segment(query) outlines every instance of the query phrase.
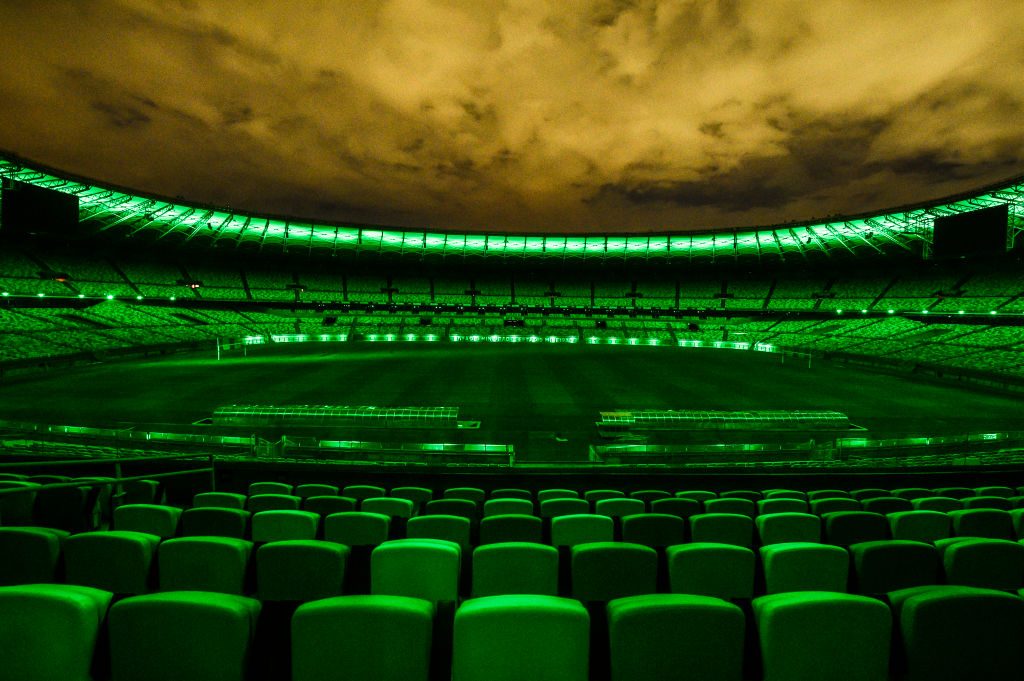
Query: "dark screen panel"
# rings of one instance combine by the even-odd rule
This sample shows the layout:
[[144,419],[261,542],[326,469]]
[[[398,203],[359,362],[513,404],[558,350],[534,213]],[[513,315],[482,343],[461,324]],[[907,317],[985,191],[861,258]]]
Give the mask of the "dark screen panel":
[[5,237],[29,234],[48,234],[60,236],[70,236],[76,231],[79,217],[79,202],[76,196],[19,182],[9,184],[5,183],[0,208],[0,221]]
[[1009,212],[1007,203],[1001,205],[934,219],[933,257],[938,258],[946,258],[985,254],[1002,253],[1006,251]]

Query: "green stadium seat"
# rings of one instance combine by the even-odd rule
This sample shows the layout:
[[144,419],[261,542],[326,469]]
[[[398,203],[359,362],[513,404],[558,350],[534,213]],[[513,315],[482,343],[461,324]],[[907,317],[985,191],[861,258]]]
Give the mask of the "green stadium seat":
[[826,497],[811,500],[809,503],[811,513],[821,516],[826,513],[847,511],[845,512],[862,510],[860,502],[851,498],[833,497]]
[[867,499],[892,496],[888,490],[877,488],[860,488],[862,489],[851,490],[850,493],[852,498],[859,501],[863,501]]
[[303,499],[297,496],[271,493],[269,494],[261,494],[248,497],[246,509],[255,514],[266,511],[291,510],[299,510]]
[[182,515],[181,526],[181,534],[186,537],[193,536],[216,536],[249,539],[251,535],[250,528],[252,514],[245,510],[233,508],[192,508],[184,511]]
[[718,495],[714,492],[703,490],[687,490],[676,492],[675,497],[680,498],[693,500],[702,503],[710,499],[718,498]]
[[164,540],[160,545],[158,551],[159,591],[205,591],[241,595],[246,591],[246,576],[253,547],[252,541],[220,537],[190,537]]
[[589,616],[585,608],[577,601],[554,596],[517,594],[492,596],[467,600],[455,613],[453,637],[453,658],[452,681],[588,681]]
[[768,500],[775,499],[793,499],[807,501],[808,497],[807,493],[795,490],[777,489],[775,490],[765,490],[763,494],[764,499]]
[[946,547],[942,554],[942,562],[948,584],[1013,591],[1024,587],[1024,546],[1016,541],[996,539],[971,539],[953,543]]
[[55,582],[58,578],[63,544],[69,536],[69,532],[47,528],[22,527],[0,527],[0,586]]
[[887,540],[864,542],[851,545],[849,549],[852,559],[853,575],[857,593],[875,596],[910,587],[937,584],[939,579],[940,554],[934,545],[922,542],[902,540]]
[[374,497],[365,499],[360,504],[360,510],[364,512],[378,513],[394,518],[411,518],[415,510],[415,503],[411,500],[393,497]]
[[755,504],[758,501],[764,497],[760,491],[750,490],[729,490],[719,493],[718,498],[735,498],[748,500]]
[[446,488],[443,493],[443,498],[448,499],[466,499],[474,502],[478,507],[483,505],[486,499],[486,493],[483,489],[468,487]]
[[13,481],[0,481],[0,489],[27,489],[31,491],[0,495],[0,520],[7,526],[29,526],[34,523],[33,514],[34,505],[40,484],[31,482],[11,480]]
[[892,538],[900,540],[909,540],[933,543],[950,536],[952,529],[951,518],[944,512],[921,510],[892,513],[886,516],[889,524]]
[[414,514],[418,514],[421,508],[429,501],[433,498],[433,491],[427,488],[410,486],[392,488],[389,496],[402,499],[407,499],[413,502],[415,507]]
[[753,599],[753,612],[760,642],[765,681],[886,681],[892,628],[892,617],[887,606],[879,600],[863,596],[829,592],[809,591],[801,593],[780,593]]
[[958,499],[962,499],[971,496],[976,496],[974,489],[965,487],[944,487],[942,488],[936,488],[934,491],[936,496],[948,497]]
[[575,514],[555,517],[551,519],[551,545],[556,546],[567,546],[571,547],[579,544],[595,542],[609,542],[614,540],[614,523],[611,517],[593,514]]
[[501,498],[487,500],[483,506],[483,518],[499,515],[533,515],[534,509],[533,503],[531,500],[516,498]]
[[493,490],[490,494],[490,499],[507,499],[512,498],[533,501],[533,493],[529,490],[518,488],[501,488]]
[[680,498],[659,499],[651,503],[651,513],[658,513],[675,515],[685,519],[703,513],[702,502],[691,499]]
[[345,678],[383,681],[429,681],[435,609],[433,603],[421,599],[386,595],[354,595],[334,597],[302,604],[296,610],[291,622],[292,658],[292,681],[323,681],[344,674]]
[[552,499],[562,499],[571,498],[576,499],[580,498],[579,493],[574,490],[556,488],[540,490],[537,493],[537,497],[538,503]]
[[910,681],[959,681],[963,679],[1016,679],[1024,666],[1024,648],[1020,643],[1024,638],[1024,599],[1001,591],[952,585],[911,588],[889,593],[894,619],[901,633],[905,673],[899,676]]
[[912,500],[912,505],[914,510],[925,510],[936,511],[945,513],[950,511],[964,509],[963,500],[950,497],[935,496],[933,497],[923,497]]
[[636,499],[643,501],[648,508],[651,502],[660,499],[671,498],[673,495],[664,490],[640,490],[629,492],[629,498]]
[[457,601],[461,564],[461,548],[453,542],[417,539],[406,539],[383,543],[374,549],[371,555],[371,593],[419,598],[435,603],[443,601]]
[[65,579],[67,583],[90,587],[121,595],[136,595],[150,592],[154,584],[152,568],[160,538],[154,535],[127,531],[100,531],[75,534],[67,538],[64,543]]
[[614,518],[620,518],[627,515],[643,514],[646,509],[646,505],[643,500],[632,498],[613,498],[597,501],[594,505],[594,514],[599,515],[605,515]]
[[334,485],[315,483],[309,483],[307,484],[300,484],[295,487],[294,494],[304,500],[317,496],[339,496],[339,487]]
[[502,515],[485,517],[480,521],[479,532],[479,545],[508,542],[541,542],[543,535],[543,521],[537,516],[517,514]]
[[976,496],[980,497],[989,496],[1008,498],[1016,495],[1016,491],[1013,488],[1005,486],[983,486],[974,488],[974,494],[969,496]]
[[158,480],[135,480],[124,483],[122,487],[125,495],[123,503],[130,504],[162,504],[164,501],[162,483]]
[[621,498],[627,497],[625,493],[619,490],[605,489],[593,490],[585,491],[583,497],[591,506],[591,507],[599,501],[606,499]]
[[114,510],[113,520],[114,524],[113,529],[145,533],[155,535],[161,538],[172,538],[178,534],[182,509],[170,506],[143,504],[121,505]]
[[754,536],[754,520],[748,516],[738,514],[720,513],[707,513],[690,516],[690,537],[692,542],[708,542],[732,544],[739,546],[752,547]]
[[606,601],[627,596],[656,592],[657,570],[657,553],[649,547],[623,542],[594,542],[574,545],[571,550],[572,597],[582,601]]
[[449,499],[435,499],[426,503],[422,511],[423,515],[448,515],[466,518],[474,522],[478,520],[479,514],[479,509],[475,501],[464,499],[447,498]]
[[867,512],[878,513],[884,515],[891,513],[909,511],[914,509],[911,500],[904,498],[892,496],[893,497],[879,497],[867,499],[861,501],[862,509]]
[[726,513],[739,514],[753,517],[757,515],[757,507],[755,502],[749,499],[734,497],[722,498],[710,499],[704,502],[704,509],[706,513]]
[[622,541],[638,544],[655,548],[661,548],[686,542],[686,521],[675,515],[656,513],[644,513],[622,517]]
[[41,488],[37,493],[33,509],[34,525],[65,530],[73,533],[95,529],[98,512],[97,506],[102,486],[50,489]]
[[472,553],[472,598],[506,594],[529,594],[558,595],[559,557],[557,549],[543,544],[522,542],[507,542],[490,544],[478,547]]
[[370,485],[349,485],[342,488],[341,496],[349,497],[357,500],[357,501],[368,498],[386,496],[386,490],[382,487]]
[[267,543],[258,548],[256,554],[256,568],[258,593],[261,601],[298,601],[305,602],[342,595],[346,563],[350,550],[347,546],[333,542],[313,540],[287,540]]
[[894,497],[910,500],[926,497],[935,496],[935,492],[933,490],[924,488],[898,488],[891,490],[891,495]]
[[806,513],[775,513],[756,516],[755,523],[761,545],[795,542],[821,542],[822,522],[818,516]]
[[219,492],[204,492],[193,495],[193,508],[222,508],[245,509],[247,496],[242,494]]
[[253,482],[248,487],[247,494],[249,497],[267,494],[294,495],[294,486],[288,483],[276,482]]
[[284,510],[280,511],[264,511],[253,514],[251,521],[251,528],[252,542],[261,543],[290,540],[311,540],[317,537],[320,521],[320,516],[314,512],[293,510]]
[[323,519],[324,527],[323,535],[325,540],[351,546],[375,546],[387,541],[389,534],[390,520],[388,516],[380,514],[350,511],[331,514]]
[[464,517],[449,515],[423,515],[410,519],[407,524],[406,531],[406,537],[412,539],[439,539],[449,541],[459,546],[464,550],[468,550],[470,546],[472,529],[470,520]]
[[982,508],[975,508],[953,511],[946,514],[952,519],[953,536],[981,537],[999,539],[1015,539],[1016,535],[1009,511],[1005,510]]
[[1024,507],[1024,496],[1014,496],[1007,499],[1010,501],[1012,509],[1011,510],[1020,508]]
[[302,505],[302,510],[313,512],[318,514],[323,517],[337,513],[350,512],[355,512],[358,502],[355,498],[327,495],[315,496],[305,499]]
[[839,546],[846,546],[867,541],[878,541],[888,539],[890,535],[885,515],[868,511],[839,511],[823,514],[822,519],[825,532],[824,536],[827,543]]
[[179,591],[130,597],[116,603],[110,608],[108,623],[113,681],[243,681],[246,677],[247,666],[261,608],[260,601],[236,595],[190,591]]
[[706,596],[683,594],[646,594],[611,600],[607,606],[611,663],[611,678],[615,681],[740,681],[742,673],[745,621],[742,609],[721,599]]
[[752,549],[730,544],[696,542],[671,546],[666,549],[670,588],[673,593],[705,595],[730,600],[752,598],[754,590],[755,568],[755,555]]
[[807,513],[809,510],[809,505],[806,500],[789,497],[771,497],[757,501],[757,515],[762,515],[778,513]]
[[584,514],[589,514],[591,510],[590,505],[586,500],[575,498],[554,498],[543,500],[539,502],[539,514],[541,518],[555,518],[560,516]]
[[852,498],[850,492],[837,489],[820,489],[807,492],[807,497],[810,502],[817,500],[828,499],[844,498],[848,499]]
[[962,500],[962,508],[967,509],[996,509],[1008,511],[1014,508],[1008,497],[994,496],[975,496],[973,497],[967,497]]
[[0,587],[0,681],[92,681],[91,671],[95,651],[112,596],[109,592],[78,585],[28,584]]
[[845,548],[824,544],[794,542],[768,545],[760,547],[760,553],[764,570],[766,593],[771,594],[796,591],[826,591],[845,592],[847,588],[849,568],[849,555]]
[[70,476],[58,475],[49,475],[43,474],[41,475],[31,475],[26,479],[30,482],[41,485],[66,483],[71,482],[72,478]]
[[1010,511],[1011,521],[1013,525],[1015,533],[1015,537],[1017,540],[1024,538],[1024,508],[1016,508]]
[[28,476],[24,474],[10,473],[0,473],[0,481],[27,481]]

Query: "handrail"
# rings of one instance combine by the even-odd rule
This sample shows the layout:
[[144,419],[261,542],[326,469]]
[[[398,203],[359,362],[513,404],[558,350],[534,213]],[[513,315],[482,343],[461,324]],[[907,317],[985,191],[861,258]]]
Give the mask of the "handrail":
[[204,457],[213,457],[212,453],[188,453],[165,455],[101,459],[84,459],[33,461],[7,462],[0,463],[0,469],[9,468],[66,465],[95,464],[114,464],[173,459]]
[[101,486],[141,480],[146,480],[200,473],[214,473],[214,467],[194,469],[147,475],[111,478],[103,480],[84,480],[61,483],[53,483],[36,486],[4,488],[0,488],[0,496],[12,494],[32,492],[39,492],[58,489]]

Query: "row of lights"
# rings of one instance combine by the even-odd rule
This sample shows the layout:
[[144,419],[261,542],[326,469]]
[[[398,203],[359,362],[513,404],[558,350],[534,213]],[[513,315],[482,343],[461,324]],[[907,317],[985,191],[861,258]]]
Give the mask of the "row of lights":
[[[887,309],[887,314],[895,314],[897,311],[893,309]],[[860,313],[867,314],[870,310],[861,308]],[[920,314],[929,314],[929,310],[925,309],[920,311]],[[961,315],[966,314],[966,310],[958,310],[957,313]],[[843,314],[845,310],[841,309],[837,309],[836,314]],[[998,314],[996,310],[990,310],[989,314],[993,315]],[[914,314],[914,311],[901,311],[901,313]],[[950,311],[944,314],[952,314]]]
[[[109,300],[113,300],[117,297],[112,294],[106,294],[105,299]],[[40,298],[46,297],[46,293],[40,292],[35,295]],[[5,291],[1,293],[3,297],[10,297],[10,292]],[[135,296],[135,300],[143,300],[145,296],[139,295]],[[84,294],[78,294],[78,299],[84,299],[88,297]],[[169,301],[176,301],[176,296],[169,296]]]

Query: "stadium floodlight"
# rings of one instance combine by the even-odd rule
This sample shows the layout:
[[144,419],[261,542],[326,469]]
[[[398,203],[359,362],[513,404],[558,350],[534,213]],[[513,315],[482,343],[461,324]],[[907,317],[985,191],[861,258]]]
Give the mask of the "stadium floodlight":
[[425,336],[425,338],[428,342],[437,340],[437,336],[433,334],[429,334]]
[[924,310],[922,310],[922,314],[928,314],[928,310],[926,309]]
[[85,295],[80,293],[78,296],[80,298],[85,298]]
[[44,297],[46,293],[40,292],[36,295],[39,297]]
[[1,294],[5,297],[6,297],[10,295],[9,292],[5,291]]
[[960,310],[959,309],[958,314],[965,314],[965,311],[964,310]]
[[176,300],[176,296],[171,295],[169,299],[172,301],[174,301]]
[[417,335],[415,334],[406,334],[405,338],[409,341],[413,341],[417,340]]
[[894,314],[894,309],[889,309],[887,310],[888,314]]
[[113,300],[114,298],[115,297],[111,294],[107,294],[106,297],[107,300]]
[[843,310],[841,309],[837,309],[836,312],[838,314],[842,314],[843,312]]
[[136,298],[138,300],[142,300],[143,298],[143,296],[141,295],[137,295]]
[[865,314],[869,311],[866,309],[861,309],[861,311],[864,315]]
[[599,342],[599,338],[597,337],[592,336],[588,338],[588,343],[592,344],[596,344]]
[[991,309],[990,314],[994,315],[998,313],[996,312],[998,311],[992,310]]

